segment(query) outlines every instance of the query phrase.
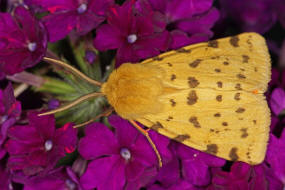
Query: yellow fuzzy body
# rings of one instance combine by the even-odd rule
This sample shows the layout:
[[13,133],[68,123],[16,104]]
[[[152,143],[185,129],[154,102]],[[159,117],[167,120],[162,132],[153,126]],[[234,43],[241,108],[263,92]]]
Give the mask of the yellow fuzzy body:
[[109,78],[107,83],[103,84],[101,91],[106,95],[109,102],[114,108],[117,113],[122,117],[126,119],[136,119],[148,114],[154,114],[158,112],[162,109],[162,104],[158,102],[158,98],[162,93],[163,88],[162,83],[164,74],[162,69],[156,66],[148,65],[150,64],[145,65],[125,63],[120,67],[116,70],[112,72]]
[[267,88],[271,73],[270,59],[264,39],[256,33],[245,33],[240,35],[188,46],[175,51],[168,52],[138,64],[124,64],[112,73],[102,88],[102,92],[106,95],[109,102],[120,116],[126,119],[136,120],[148,127],[172,139],[194,148],[229,160],[246,162],[250,164],[257,164],[263,161],[265,155],[269,133],[270,117],[270,112],[263,94]]

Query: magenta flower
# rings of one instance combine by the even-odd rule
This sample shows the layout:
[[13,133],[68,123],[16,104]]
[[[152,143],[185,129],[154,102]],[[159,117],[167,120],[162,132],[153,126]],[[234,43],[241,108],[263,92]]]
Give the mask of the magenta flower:
[[274,10],[276,11],[277,15],[278,18],[280,22],[284,29],[285,27],[285,11],[284,13],[285,7],[285,1],[283,0],[272,0],[271,4],[272,4]]
[[7,136],[7,132],[8,128],[12,126],[16,121],[16,119],[20,116],[21,112],[21,106],[20,102],[15,100],[13,89],[11,84],[9,84],[6,88],[5,90],[0,90],[0,159],[5,155],[6,151],[3,146]]
[[28,10],[20,6],[15,9],[14,13],[14,17],[7,13],[0,13],[0,78],[6,75],[11,75],[22,71],[27,68],[32,67],[40,61],[44,55],[47,47],[47,34],[45,28],[42,23],[37,20]]
[[73,170],[69,167],[63,168],[65,167],[60,167],[60,168],[50,171],[45,175],[44,176],[40,176],[40,175],[29,178],[24,184],[24,190],[83,190],[76,175]]
[[86,50],[85,52],[85,56],[84,59],[88,62],[86,63],[93,64],[97,58],[96,52],[90,50]]
[[217,188],[218,187],[222,189],[240,190],[243,189],[262,190],[266,190],[267,186],[265,174],[265,168],[266,168],[265,164],[255,165],[257,166],[251,166],[245,163],[239,162],[235,162],[231,167],[231,168],[230,172],[223,171],[219,168],[212,169],[212,173],[213,177],[211,186],[208,187],[208,190],[213,190]]
[[282,184],[283,188],[285,187],[285,165],[284,161],[285,157],[285,151],[284,153],[285,147],[285,132],[284,129],[280,138],[275,137],[273,134],[271,134],[268,148],[266,158],[267,163],[269,163],[270,167],[267,172],[268,175],[271,176],[269,181],[271,183]]
[[[86,159],[91,161],[88,166],[86,172],[81,177],[80,182],[84,188],[89,189],[97,187],[100,190],[108,190],[121,189],[129,183],[136,181],[140,183],[137,183],[142,186],[142,181],[137,181],[148,176],[153,176],[155,171],[145,172],[150,168],[157,167],[158,163],[156,155],[145,137],[138,132],[128,121],[122,119],[117,116],[111,116],[109,119],[110,124],[115,128],[115,133],[114,133],[101,123],[95,123],[91,124],[85,128],[85,132],[86,136],[81,139],[79,145],[79,153]],[[156,133],[150,133],[151,136],[156,145],[162,156],[170,154],[167,148],[169,141],[166,137],[161,136]]]
[[261,33],[265,33],[267,31],[272,27],[276,20],[276,11],[271,6],[275,3],[271,0],[220,0],[221,9],[223,14],[228,17],[232,18],[234,22],[240,26],[243,31],[253,31]]
[[225,164],[225,160],[211,155],[191,148],[186,146],[182,144],[179,144],[177,148],[177,154],[181,161],[182,169],[182,174],[185,180],[196,186],[205,186],[209,184],[211,180],[211,173],[210,171],[211,167],[220,167],[224,165]]
[[9,172],[2,162],[0,162],[0,189],[3,190],[13,190],[12,185],[11,176]]
[[124,190],[139,190],[144,188],[139,188],[147,185],[145,184],[152,184],[154,180],[156,175],[157,175],[158,171],[156,167],[152,167],[144,170],[143,174],[136,180],[132,181],[128,181],[128,182],[124,188]]
[[60,102],[56,99],[50,99],[47,104],[48,104],[48,109],[50,110],[58,108],[60,106]]
[[43,0],[39,1],[35,0],[28,0],[27,3],[31,6],[40,6],[44,10],[48,11],[50,14],[44,17],[43,20],[47,28],[49,35],[49,39],[52,43],[64,38],[67,35],[74,29],[78,35],[85,35],[100,24],[105,20],[105,12],[110,5],[113,4],[113,0]]
[[58,129],[55,128],[55,120],[53,116],[37,116],[38,112],[29,112],[28,116],[29,124],[27,125],[19,125],[10,127],[8,131],[8,135],[10,138],[7,143],[6,146],[7,151],[10,155],[7,166],[13,171],[17,171],[21,170],[26,175],[32,175],[42,171],[46,171],[52,169],[60,158],[64,157],[66,153],[70,153],[74,151],[77,141],[77,130],[73,128],[71,124],[67,124],[62,127]]
[[155,184],[151,185],[151,189],[178,189],[178,187],[181,187],[181,184],[185,184],[184,190],[186,186],[190,189],[195,189],[199,187],[203,187],[209,185],[211,181],[211,168],[224,166],[225,160],[216,157],[193,149],[182,144],[177,143],[173,141],[170,145],[170,149],[172,150],[172,160],[167,163],[160,169],[158,174],[156,177],[156,182],[159,182],[160,185]]
[[276,116],[278,116],[285,108],[285,91],[281,88],[275,88],[272,93],[271,96],[270,101],[270,105],[271,109]]
[[[160,185],[159,186],[164,188],[168,188],[172,186],[176,186],[178,181],[181,180],[182,176],[179,174],[181,174],[180,169],[181,165],[177,155],[175,155],[174,151],[172,151],[173,155],[171,156],[173,157],[172,160],[167,163],[160,169],[158,174],[156,177],[156,181],[158,181]],[[153,185],[150,187],[158,187],[157,185]],[[173,146],[170,147],[173,148]]]
[[276,87],[280,85],[280,78],[279,80],[280,76],[280,71],[278,69],[274,68],[272,68],[271,72],[272,74],[271,79],[268,85],[269,85],[269,89],[270,87],[271,89]]
[[187,45],[204,41],[206,41],[214,35],[211,29],[214,25],[214,23],[219,19],[219,13],[216,8],[212,8],[213,0],[182,0],[178,1],[164,0],[148,0],[152,6],[154,10],[159,11],[164,15],[167,22],[167,29],[171,32],[172,41],[171,48],[174,49]]
[[188,182],[184,180],[179,179],[175,184],[169,187],[163,187],[157,184],[154,184],[149,187],[148,190],[198,190],[200,189],[194,186]]
[[[112,7],[108,13],[107,20],[108,24],[105,24],[98,28],[96,37],[94,41],[94,45],[98,50],[103,51],[111,49],[117,49],[116,61],[118,65],[125,62],[136,62],[142,59],[154,56],[160,53],[160,51],[164,51],[168,48],[169,38],[168,32],[164,31],[165,29],[165,22],[162,18],[161,14],[150,9],[150,7],[146,5],[144,1],[138,1],[135,5],[134,1],[127,1],[121,6],[116,5]],[[140,9],[136,9],[135,6],[139,4],[141,4]]]
[[277,116],[273,115],[272,114],[271,119],[270,130],[271,132],[275,130],[278,126],[279,120]]
[[[171,147],[173,154],[173,160],[166,165],[160,171],[157,180],[165,187],[175,186],[178,180],[186,181],[190,184],[196,186],[205,186],[209,184],[211,180],[211,173],[210,171],[211,167],[220,167],[225,164],[225,160],[216,157],[196,150],[179,143],[172,143]],[[181,170],[181,176],[180,173],[180,168]]]

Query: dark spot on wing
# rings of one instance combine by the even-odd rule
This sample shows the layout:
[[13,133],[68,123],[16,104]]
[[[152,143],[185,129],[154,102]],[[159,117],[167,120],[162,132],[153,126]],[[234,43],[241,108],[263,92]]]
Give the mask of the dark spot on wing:
[[163,60],[163,58],[158,56],[151,59],[154,61],[159,61]]
[[239,101],[241,98],[240,97],[241,93],[236,93],[234,97],[235,100]]
[[223,101],[222,100],[222,95],[218,95],[217,97],[216,95],[216,100],[219,102]]
[[220,80],[219,82],[218,80],[217,85],[219,88],[222,88],[223,84]]
[[235,147],[234,147],[230,150],[229,155],[230,159],[233,161],[234,161],[238,160],[239,156],[238,158],[237,151],[238,149]]
[[218,48],[218,41],[217,40],[213,40],[208,42],[208,47],[217,48]]
[[216,113],[215,112],[214,117],[221,117],[221,114],[220,113]]
[[193,127],[200,128],[201,128],[201,126],[199,122],[198,121],[197,117],[195,116],[193,116],[189,118],[189,122],[193,124],[195,126]]
[[182,135],[179,135],[174,138],[174,140],[179,141],[177,142],[182,142],[187,139],[190,139],[190,136],[186,134]]
[[236,36],[234,36],[230,38],[230,44],[234,47],[239,47],[239,43],[237,42],[239,42],[239,38]]
[[241,138],[246,138],[248,136],[247,129],[248,128],[241,128],[241,133],[242,131]]
[[155,122],[157,123],[153,125],[149,128],[155,131],[157,131],[162,128],[163,128],[162,124],[159,122]]
[[208,143],[207,148],[205,152],[210,154],[214,154],[214,155],[218,153],[218,146],[215,144],[209,144]]
[[188,50],[184,48],[180,48],[174,51],[177,51],[175,52],[182,53],[191,53],[191,50],[189,48]]
[[189,64],[190,67],[195,68],[200,64],[202,60],[201,59],[197,59],[195,60]]
[[188,105],[192,105],[196,103],[198,99],[198,97],[195,91],[193,90],[191,90],[187,98],[188,102],[187,100]]
[[248,63],[249,57],[248,55],[242,55],[243,61],[243,63]]
[[220,73],[221,71],[222,70],[217,68],[216,67],[215,72]]
[[242,84],[237,83],[235,87],[236,90],[242,90],[241,85]]
[[194,77],[188,77],[188,83],[190,87],[190,88],[194,88],[198,86],[200,84],[198,80]]
[[241,79],[245,79],[246,78],[245,75],[241,74],[237,74],[237,78]]
[[242,113],[246,110],[245,109],[240,107],[240,109],[239,107],[236,111],[236,113]]

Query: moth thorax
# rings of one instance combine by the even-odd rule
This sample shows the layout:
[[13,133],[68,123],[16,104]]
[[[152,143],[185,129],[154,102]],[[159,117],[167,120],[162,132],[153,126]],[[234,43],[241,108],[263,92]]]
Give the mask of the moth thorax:
[[102,93],[106,95],[109,103],[113,106],[116,112],[122,117],[126,119],[136,119],[140,118],[145,115],[150,114],[159,113],[162,109],[162,105],[158,99],[162,92],[162,84],[161,79],[163,76],[163,72],[160,68],[153,66],[145,64],[131,64],[127,63],[124,64],[116,70],[112,72],[108,80],[102,87]]

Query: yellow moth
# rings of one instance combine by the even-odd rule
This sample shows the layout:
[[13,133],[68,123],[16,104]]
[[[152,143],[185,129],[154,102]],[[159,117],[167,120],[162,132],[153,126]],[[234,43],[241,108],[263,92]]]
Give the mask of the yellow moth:
[[245,162],[251,164],[260,164],[264,159],[269,135],[270,113],[267,103],[263,94],[266,90],[271,74],[270,58],[264,38],[257,33],[244,33],[239,35],[183,47],[183,48],[165,53],[137,64],[125,63],[111,73],[107,82],[103,84],[101,90],[119,116],[129,120],[135,120],[163,135],[196,149],[203,151],[228,160]]
[[[46,115],[65,110],[87,99],[99,96],[105,96],[118,115],[128,120],[147,137],[155,151],[161,164],[161,159],[155,146],[146,132],[139,128],[134,121],[137,121],[161,134],[191,147],[228,160],[245,162],[251,164],[260,164],[264,159],[269,135],[270,113],[264,94],[271,76],[270,58],[264,38],[257,33],[244,33],[239,35],[188,46],[172,51],[164,53],[155,57],[136,64],[125,63],[111,73],[106,83],[102,84],[86,76],[69,65],[57,60],[49,58],[44,58],[45,61],[57,64],[67,69],[78,76],[95,85],[102,86],[100,93],[96,92],[86,95],[63,107],[39,115]],[[100,116],[112,113],[108,111],[78,126],[84,125],[93,121]]]

